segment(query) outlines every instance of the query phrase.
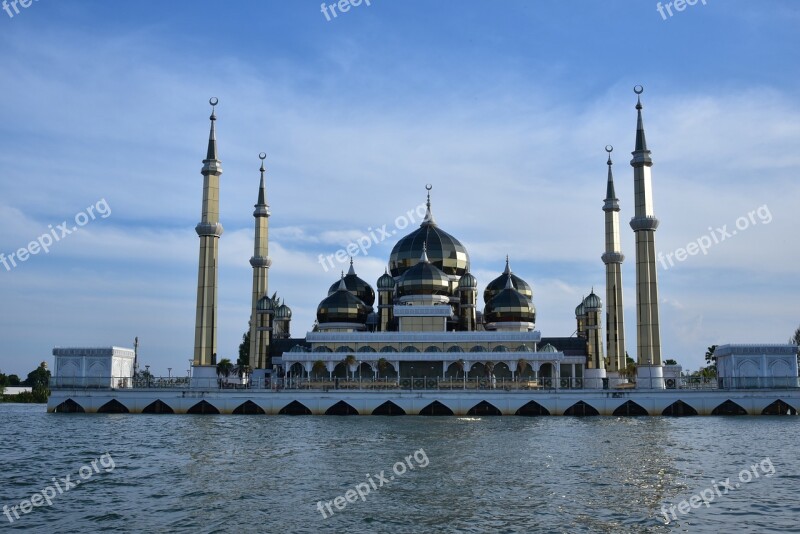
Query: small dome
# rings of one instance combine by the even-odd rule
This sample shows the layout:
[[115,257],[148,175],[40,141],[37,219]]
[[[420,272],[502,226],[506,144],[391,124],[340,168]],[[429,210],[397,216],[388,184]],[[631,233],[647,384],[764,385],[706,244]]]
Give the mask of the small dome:
[[584,316],[586,313],[585,306],[584,301],[585,303],[585,299],[583,299],[580,304],[576,307],[575,312],[576,319],[578,317]]
[[399,296],[414,295],[450,295],[450,281],[447,275],[441,270],[429,261],[425,250],[423,250],[422,255],[418,263],[406,271],[398,283],[397,291]]
[[459,289],[473,289],[477,288],[478,284],[476,279],[470,272],[466,272],[460,279],[458,285]]
[[550,352],[548,353],[558,352],[556,348],[552,345],[548,343],[539,350],[539,352]]
[[332,323],[354,323],[365,324],[372,309],[348,290],[342,278],[338,290],[324,299],[319,305],[317,309],[317,319],[319,324]]
[[282,303],[275,311],[276,318],[281,319],[291,319],[292,315],[292,311],[289,307]]
[[393,277],[388,274],[388,269],[386,269],[384,274],[379,278],[377,282],[377,286],[379,290],[390,290],[394,289],[395,285],[395,281]]
[[510,279],[508,278],[506,288],[501,291],[485,305],[484,314],[484,318],[486,323],[507,322],[526,322],[535,323],[535,309],[532,302],[524,295],[514,288]]
[[469,270],[469,256],[466,249],[459,240],[439,228],[433,217],[430,206],[430,195],[429,193],[426,216],[419,228],[399,240],[392,249],[389,262],[390,275],[397,277],[402,275],[419,261],[423,248],[427,248],[427,253],[430,259],[431,263],[449,275],[460,276]]
[[505,288],[510,277],[515,289],[532,301],[533,294],[531,286],[528,283],[511,272],[508,258],[507,256],[505,269],[502,274],[487,285],[484,294],[484,303],[487,304],[499,293]]
[[602,300],[592,291],[589,296],[586,297],[583,302],[585,309],[597,309],[602,308]]
[[273,302],[271,298],[264,294],[258,301],[256,307],[257,311],[273,311]]
[[[372,287],[365,281],[356,275],[353,264],[353,261],[351,257],[350,264],[350,268],[347,274],[344,278],[345,284],[348,290],[367,305],[372,306],[375,300],[375,293]],[[333,294],[338,290],[339,283],[338,281],[330,286],[328,293],[329,296]]]

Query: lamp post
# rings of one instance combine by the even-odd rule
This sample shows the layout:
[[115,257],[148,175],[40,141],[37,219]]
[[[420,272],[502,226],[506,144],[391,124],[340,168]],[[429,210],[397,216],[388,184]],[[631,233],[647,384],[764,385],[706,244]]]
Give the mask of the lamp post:
[[168,378],[171,378],[171,372],[172,368],[170,367],[168,367]]
[[648,358],[648,364],[649,384],[649,389],[652,389],[652,358]]
[[147,376],[147,384],[149,388],[151,383],[150,373],[149,371],[150,365],[145,365]]

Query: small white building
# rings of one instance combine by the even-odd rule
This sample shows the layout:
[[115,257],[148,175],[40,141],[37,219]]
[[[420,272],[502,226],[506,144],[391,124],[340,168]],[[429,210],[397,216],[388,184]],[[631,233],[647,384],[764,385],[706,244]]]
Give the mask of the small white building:
[[765,344],[761,345],[730,344],[718,346],[714,352],[717,363],[717,374],[721,387],[728,388],[753,388],[798,387],[798,346],[787,344]]
[[78,387],[127,388],[132,387],[132,381],[134,370],[135,350],[126,348],[116,347],[82,348],[56,348],[52,349],[55,362],[52,381],[56,387],[73,386]]

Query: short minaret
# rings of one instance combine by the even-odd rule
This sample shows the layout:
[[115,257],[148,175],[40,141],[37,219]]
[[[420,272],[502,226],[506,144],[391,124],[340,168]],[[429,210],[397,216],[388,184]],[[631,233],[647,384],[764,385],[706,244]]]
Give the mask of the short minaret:
[[379,331],[384,332],[389,331],[393,321],[394,293],[396,283],[394,279],[388,272],[388,267],[384,274],[377,280],[378,296],[378,327]]
[[[664,385],[661,352],[655,241],[655,232],[660,223],[654,214],[651,169],[653,163],[647,146],[643,124],[641,98],[637,96],[637,113],[638,117],[635,149],[632,153],[631,165],[634,171],[635,215],[629,224],[635,233],[636,248],[637,342],[637,387],[663,389]],[[633,89],[638,96],[643,92],[643,86],[637,86]]]
[[264,161],[266,157],[266,153],[262,153],[258,155],[261,160],[260,175],[260,183],[257,202],[253,214],[255,221],[254,244],[254,253],[250,260],[253,271],[250,329],[250,369],[266,369],[268,365],[270,334],[269,324],[264,327],[259,325],[258,314],[258,300],[267,295],[268,289],[268,275],[271,261],[268,255],[268,221],[270,214],[269,208],[266,202],[265,185],[265,171]]
[[476,279],[468,270],[460,279],[457,288],[459,299],[458,316],[459,314],[459,330],[464,331],[475,331],[477,328],[477,303],[478,295],[477,290],[478,284]]
[[216,365],[217,339],[217,299],[218,277],[218,241],[224,230],[219,221],[219,179],[222,173],[221,163],[218,158],[215,128],[215,107],[218,103],[218,98],[211,98],[209,102],[212,108],[210,133],[206,159],[204,159],[201,173],[204,177],[202,215],[201,222],[195,227],[200,240],[194,359],[193,366],[198,367],[210,367]]
[[608,154],[608,171],[607,192],[603,209],[605,213],[605,251],[601,258],[606,267],[606,331],[608,366],[608,377],[612,386],[619,382],[619,372],[626,367],[624,327],[623,306],[623,292],[621,268],[625,258],[621,251],[619,218],[620,206],[616,196],[613,178],[611,154],[613,147],[609,145],[605,148]]

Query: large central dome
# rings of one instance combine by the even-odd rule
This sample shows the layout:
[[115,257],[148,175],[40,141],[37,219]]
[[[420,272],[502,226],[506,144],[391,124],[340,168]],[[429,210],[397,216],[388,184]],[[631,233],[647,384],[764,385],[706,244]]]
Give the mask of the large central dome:
[[409,269],[418,263],[427,244],[427,253],[430,263],[449,275],[461,276],[469,270],[469,257],[466,249],[457,239],[438,227],[431,213],[429,192],[427,204],[428,208],[425,218],[419,228],[399,240],[392,250],[389,261],[389,267],[392,276],[397,277],[402,275]]

